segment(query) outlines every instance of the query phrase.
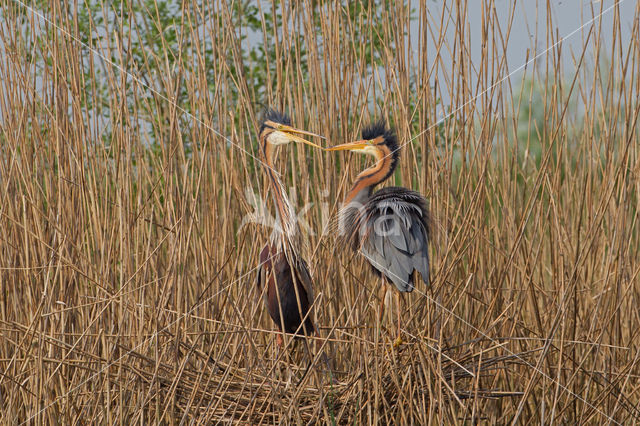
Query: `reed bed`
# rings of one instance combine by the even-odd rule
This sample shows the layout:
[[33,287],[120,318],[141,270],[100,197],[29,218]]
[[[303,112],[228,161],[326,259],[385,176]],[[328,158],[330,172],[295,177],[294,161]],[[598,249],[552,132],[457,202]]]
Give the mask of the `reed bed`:
[[[5,424],[152,423],[328,423],[335,424],[486,423],[637,424],[640,419],[640,314],[638,200],[640,177],[638,117],[640,88],[640,6],[635,5],[633,20],[611,2],[582,4],[581,50],[565,49],[548,1],[538,5],[548,19],[538,24],[526,67],[517,70],[505,60],[519,3],[511,5],[506,20],[492,0],[483,1],[480,31],[471,32],[467,1],[387,3],[385,8],[372,2],[177,2],[35,1],[1,0],[0,38],[0,421]],[[378,326],[379,284],[362,258],[339,247],[332,224],[345,191],[367,161],[349,153],[334,155],[299,145],[281,148],[277,164],[302,220],[316,291],[315,313],[330,371],[304,342],[288,340],[285,351],[275,348],[275,332],[255,284],[259,251],[272,230],[257,221],[261,207],[273,212],[257,149],[256,129],[265,104],[289,111],[295,125],[326,136],[331,144],[351,140],[376,116],[392,122],[403,145],[400,168],[390,183],[412,187],[427,196],[437,227],[432,243],[432,283],[404,296],[404,345],[393,349],[392,303]]]

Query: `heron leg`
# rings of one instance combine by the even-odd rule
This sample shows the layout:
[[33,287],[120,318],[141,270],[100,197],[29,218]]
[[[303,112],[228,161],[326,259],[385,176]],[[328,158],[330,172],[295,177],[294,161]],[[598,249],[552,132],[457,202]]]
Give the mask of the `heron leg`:
[[401,294],[398,290],[395,293],[397,304],[396,302],[397,308],[397,338],[394,343],[394,347],[398,347],[403,343],[402,339],[401,330]]
[[283,333],[282,332],[278,332],[276,335],[276,342],[279,348],[282,348],[284,344],[283,335]]

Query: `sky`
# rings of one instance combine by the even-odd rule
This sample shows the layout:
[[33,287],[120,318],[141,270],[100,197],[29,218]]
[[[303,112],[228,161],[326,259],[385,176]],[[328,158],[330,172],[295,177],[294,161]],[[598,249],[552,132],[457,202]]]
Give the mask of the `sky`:
[[[620,9],[622,40],[622,46],[629,43],[637,0],[606,0],[600,1],[578,0],[563,1],[551,0],[551,20],[554,32],[562,38],[561,45],[544,53],[548,48],[546,36],[547,1],[522,0],[516,2],[512,28],[507,46],[506,59],[512,84],[517,87],[524,73],[523,66],[529,62],[527,69],[544,64],[546,54],[554,54],[557,48],[562,47],[562,71],[571,77],[575,70],[574,61],[580,58],[591,25],[590,21],[595,17],[594,23],[600,22],[599,16],[602,12],[602,35],[601,39],[605,46],[611,46],[614,21],[614,11],[613,6],[617,3]],[[479,64],[481,57],[481,18],[484,1],[479,0],[468,1],[468,23],[471,39],[470,61],[474,64]],[[514,2],[510,0],[495,0],[495,12],[503,32],[508,27],[510,12]],[[440,1],[428,1],[429,13],[438,18],[444,6]],[[416,20],[411,24],[411,37],[417,42],[421,23]],[[427,59],[431,64],[435,59],[435,46],[431,41],[427,47]],[[444,65],[441,72],[451,69],[451,58],[441,49]],[[585,65],[593,64],[593,43],[585,54]],[[444,106],[450,103],[446,93],[442,93],[442,102]],[[451,27],[445,37],[454,40],[454,32]],[[537,55],[541,55],[535,63],[533,58]],[[414,7],[417,7],[417,1],[413,0]],[[433,76],[434,80],[443,76]],[[421,54],[414,50],[413,55]],[[478,82],[473,81],[472,88]]]
[[[573,57],[580,57],[588,31],[591,26],[589,22],[602,11],[602,40],[605,46],[610,45],[614,20],[613,5],[617,3],[620,9],[623,44],[629,42],[637,0],[604,0],[600,1],[582,0],[569,0],[565,1],[551,0],[551,16],[554,30],[562,39],[562,59],[563,71],[571,75],[574,68]],[[538,64],[544,64],[547,46],[546,33],[547,11],[547,2],[542,0],[521,0],[516,2],[513,25],[506,51],[506,57],[512,85],[517,86],[525,71],[521,69],[529,59],[528,71],[534,66],[533,57],[540,55]],[[484,0],[469,0],[467,20],[472,46],[470,53],[470,59],[473,64],[479,64],[481,57],[481,19]],[[494,9],[503,30],[507,28],[511,9],[514,3],[510,0],[495,0]],[[429,26],[438,21],[444,6],[442,1],[427,0],[428,11],[432,17]],[[417,48],[421,24],[417,17],[411,24],[408,36],[412,38],[411,45]],[[416,57],[426,52],[428,63],[435,61],[436,48],[432,41],[429,41],[425,52],[412,51],[407,53]],[[442,66],[439,73],[447,73],[452,69],[451,60],[446,50],[441,50]],[[447,93],[440,93],[443,110],[447,110],[450,103]],[[261,34],[249,34],[248,43],[262,43]],[[454,40],[453,26],[449,25],[445,38]],[[6,53],[0,39],[0,60],[6,60]],[[593,61],[593,53],[588,51],[585,60],[587,65]],[[442,81],[443,75],[432,75],[433,81]],[[270,0],[260,0],[265,8],[269,8]],[[418,9],[418,0],[411,0],[411,5]],[[478,82],[472,81],[473,88]],[[0,20],[3,13],[0,7]],[[82,7],[82,1],[77,7]],[[551,49],[550,54],[556,49]]]

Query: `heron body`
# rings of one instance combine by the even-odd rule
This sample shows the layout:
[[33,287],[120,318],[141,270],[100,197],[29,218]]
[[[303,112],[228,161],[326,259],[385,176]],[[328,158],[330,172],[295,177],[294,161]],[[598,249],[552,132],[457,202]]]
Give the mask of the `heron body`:
[[306,262],[302,259],[295,259],[292,266],[282,250],[268,243],[264,247],[260,255],[260,268],[258,278],[258,285],[261,290],[266,285],[264,297],[268,312],[273,321],[280,329],[283,325],[285,333],[309,335],[315,332],[311,316],[308,315],[313,299],[312,282]]
[[346,234],[351,241],[351,246],[355,249],[359,249],[371,265],[376,275],[383,276],[401,292],[412,292],[419,272],[425,283],[429,283],[429,257],[427,249],[429,237],[429,220],[424,198],[417,192],[401,187],[388,187],[378,191],[367,198],[360,208],[345,206],[341,212]]
[[[394,132],[386,127],[382,121],[364,129],[362,133],[363,140],[336,146],[328,150],[348,150],[369,154],[375,157],[375,164],[358,175],[344,202],[340,212],[340,223],[342,235],[354,250],[360,250],[377,274],[401,292],[412,292],[419,273],[425,283],[429,284],[429,261],[428,246],[431,228],[430,218],[425,199],[420,193],[403,187],[389,187],[373,192],[374,187],[389,178],[397,166],[399,157],[399,149]],[[398,333],[400,333],[400,322],[398,318]]]
[[[292,128],[288,116],[273,110],[265,112],[264,120],[259,133],[260,147],[276,210],[277,221],[269,243],[265,245],[260,254],[260,265],[258,271],[257,285],[260,291],[264,291],[264,300],[269,314],[278,329],[287,333],[292,333],[299,337],[313,334],[315,330],[311,310],[314,299],[312,281],[307,264],[300,254],[301,239],[298,229],[294,210],[285,193],[278,175],[273,166],[274,151],[276,146],[295,141],[317,146],[295,135],[296,133],[317,136],[311,133]],[[283,342],[282,335],[278,333],[277,342],[281,347]]]

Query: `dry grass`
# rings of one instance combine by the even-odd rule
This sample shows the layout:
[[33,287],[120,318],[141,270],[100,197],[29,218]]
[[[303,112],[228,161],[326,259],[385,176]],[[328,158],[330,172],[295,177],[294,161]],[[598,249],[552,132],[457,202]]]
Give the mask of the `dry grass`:
[[[640,86],[639,5],[634,12],[631,43],[622,43],[619,8],[606,12],[615,22],[613,33],[603,33],[599,16],[610,2],[593,3],[595,20],[583,27],[581,52],[563,50],[552,19],[540,25],[537,54],[551,48],[521,71],[532,85],[514,86],[503,56],[514,28],[494,15],[491,1],[486,2],[481,35],[468,32],[466,2],[447,2],[443,16],[433,14],[431,1],[415,4],[420,30],[406,38],[409,9],[399,5],[390,13],[367,4],[351,18],[342,6],[297,3],[276,38],[264,23],[266,44],[275,48],[276,62],[266,67],[268,85],[263,95],[246,79],[236,18],[243,15],[224,2],[214,2],[208,10],[188,1],[176,26],[178,49],[130,50],[136,35],[83,17],[81,4],[54,1],[35,7],[49,22],[13,0],[2,0],[0,79],[0,420],[4,423],[214,423],[218,422],[425,423],[637,423],[640,418],[640,313],[638,203],[640,177],[638,117]],[[325,135],[335,142],[351,139],[374,114],[394,122],[404,147],[396,181],[425,193],[440,228],[432,246],[433,284],[404,297],[406,344],[397,352],[390,347],[391,331],[376,332],[377,283],[360,256],[345,255],[331,234],[322,231],[364,160],[348,154],[336,156],[298,146],[281,149],[278,164],[299,208],[313,201],[305,217],[314,233],[307,236],[318,301],[316,315],[334,366],[333,382],[303,346],[277,353],[272,326],[254,283],[259,250],[270,230],[252,223],[240,228],[243,217],[254,210],[245,193],[247,188],[268,197],[254,142],[260,108],[256,100],[291,110],[294,124]],[[130,17],[130,29],[161,25],[155,9]],[[446,94],[452,114],[438,124],[439,100]],[[366,67],[370,49],[380,53],[377,73]],[[80,39],[116,63],[85,54]],[[563,70],[561,58],[572,57],[578,72]],[[482,46],[481,60],[472,64],[468,52]],[[299,66],[303,46],[308,74]],[[452,55],[452,66],[439,55]]]

